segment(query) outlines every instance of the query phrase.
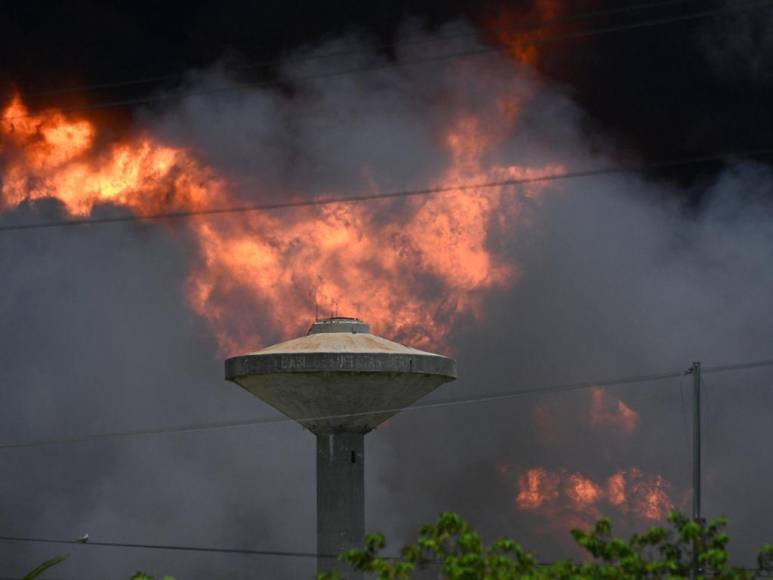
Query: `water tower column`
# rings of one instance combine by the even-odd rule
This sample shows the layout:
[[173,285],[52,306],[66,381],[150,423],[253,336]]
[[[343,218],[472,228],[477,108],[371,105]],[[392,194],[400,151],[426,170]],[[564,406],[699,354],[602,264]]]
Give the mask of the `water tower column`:
[[226,377],[302,425],[317,436],[317,552],[324,557],[317,559],[318,570],[336,571],[349,580],[363,577],[335,558],[342,552],[354,547],[362,547],[364,542],[364,435],[404,408],[409,406],[441,385],[456,378],[455,362],[450,358],[405,346],[371,333],[367,324],[356,318],[335,317],[314,322],[306,335],[247,354],[227,359],[225,365]]
[[[362,546],[365,532],[364,509],[364,433],[356,432],[317,433],[317,553],[323,555],[337,555],[350,548]],[[350,566],[334,559],[322,557],[318,561],[318,570],[337,570],[348,579],[354,577]]]

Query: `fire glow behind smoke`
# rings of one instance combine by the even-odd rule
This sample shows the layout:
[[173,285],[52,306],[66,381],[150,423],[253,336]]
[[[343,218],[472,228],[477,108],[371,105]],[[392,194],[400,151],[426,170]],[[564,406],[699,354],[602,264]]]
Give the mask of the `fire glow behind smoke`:
[[[408,342],[451,348],[460,365],[460,379],[438,396],[462,399],[602,377],[628,377],[684,367],[694,359],[709,364],[770,358],[773,330],[765,315],[772,307],[770,164],[739,160],[715,165],[690,186],[641,174],[552,181],[548,186],[250,213],[145,222],[147,214],[384,192],[547,172],[613,166],[617,160],[661,159],[671,133],[674,156],[766,146],[742,130],[764,92],[742,74],[748,108],[734,107],[738,84],[736,56],[766,54],[743,21],[758,22],[758,12],[673,27],[551,42],[580,32],[689,11],[687,5],[590,19],[572,18],[599,5],[591,0],[572,6],[537,0],[483,35],[509,48],[446,61],[442,55],[489,47],[468,39],[479,33],[463,21],[427,33],[421,22],[405,22],[388,56],[372,48],[384,42],[352,32],[299,50],[270,71],[282,85],[264,89],[237,82],[262,78],[262,73],[231,69],[238,55],[207,69],[187,71],[177,87],[165,81],[156,103],[122,111],[119,119],[63,111],[88,100],[69,94],[55,112],[0,97],[0,225],[135,215],[140,223],[2,233],[3,273],[2,442],[244,419],[267,411],[222,383],[221,357],[303,332],[315,312],[367,316],[375,331]],[[370,439],[369,522],[399,543],[411,540],[418,524],[450,508],[472,521],[486,538],[511,536],[549,560],[571,554],[568,529],[609,515],[620,534],[641,530],[673,505],[684,511],[689,505],[689,419],[681,406],[679,380],[404,413]],[[123,443],[58,447],[41,465],[39,452],[3,453],[13,477],[3,479],[3,518],[20,532],[71,534],[62,525],[114,537],[172,538],[191,545],[253,545],[313,551],[313,449],[303,431],[280,425],[253,432],[214,430],[201,435],[128,439]],[[725,373],[712,384],[706,488],[707,512],[730,515],[740,565],[753,563],[752,548],[773,537],[760,470],[769,433],[770,373]],[[193,580],[247,575],[243,559],[142,554],[143,566]],[[72,560],[72,577],[108,577],[135,565],[136,553],[89,551]],[[313,562],[273,557],[256,563],[265,577],[293,579],[313,575]],[[10,576],[47,557],[45,547],[8,546],[0,556]],[[722,71],[700,66],[702,49],[689,39],[712,40],[711,54],[733,45]],[[496,32],[550,18],[561,19],[529,33],[538,46]],[[78,78],[107,81],[119,72],[86,69]],[[23,58],[29,82],[50,78]],[[94,92],[95,104],[124,93],[120,88]],[[704,116],[728,109],[727,123],[706,124]],[[372,68],[369,73],[320,78],[331,71]],[[674,47],[689,55],[690,75],[673,57]],[[702,79],[720,90],[696,94]]]
[[89,215],[97,204],[110,203],[126,207],[138,215],[205,207],[224,197],[223,184],[213,173],[194,161],[184,150],[155,143],[149,136],[142,136],[130,142],[113,144],[106,152],[95,152],[97,129],[90,121],[83,119],[69,119],[55,110],[32,115],[17,96],[3,111],[0,120],[1,153],[6,162],[3,168],[0,208],[10,209],[24,202],[48,198],[60,200],[69,215],[83,217]]
[[[504,480],[516,489],[514,503],[515,509],[540,513],[560,528],[591,524],[594,519],[615,510],[622,514],[632,514],[641,519],[662,520],[675,506],[669,495],[670,483],[659,475],[647,475],[637,467],[618,469],[606,478],[595,479],[577,471],[531,467],[524,472],[504,463],[498,471]],[[623,401],[609,396],[605,389],[594,387],[590,391],[589,404],[584,410],[572,409],[575,414],[584,415],[581,423],[592,429],[603,429],[631,436],[639,424],[639,415]],[[562,421],[561,417],[551,415],[543,406],[537,406],[533,420],[544,442],[553,445],[565,445],[565,438],[557,435],[552,429],[553,425]]]
[[[447,347],[447,336],[455,320],[462,315],[480,316],[481,292],[514,284],[518,269],[493,253],[487,246],[488,235],[518,224],[518,197],[499,188],[477,192],[459,191],[436,197],[367,204],[329,204],[278,215],[251,213],[229,218],[189,221],[197,243],[198,266],[190,273],[187,294],[192,308],[209,322],[223,353],[244,352],[266,339],[259,320],[235,311],[233,303],[247,295],[256,313],[269,313],[272,323],[267,330],[282,329],[285,339],[302,331],[316,310],[361,316],[380,332],[425,347]],[[3,170],[2,207],[7,209],[43,198],[59,199],[71,216],[88,216],[97,204],[109,203],[127,208],[139,217],[171,211],[190,211],[233,205],[226,179],[207,167],[184,148],[163,144],[146,134],[96,151],[97,128],[86,119],[70,119],[55,110],[31,115],[17,96],[2,112],[3,155],[9,160]],[[441,137],[451,162],[437,184],[465,183],[538,176],[562,172],[560,164],[535,169],[516,165],[484,165],[481,160],[516,121],[516,105],[503,98],[501,120],[510,121],[496,128],[484,126],[474,115],[465,115]],[[539,183],[525,187],[520,195],[534,197],[540,192]],[[388,212],[401,218],[383,223],[378,218]]]
[[515,499],[516,508],[523,510],[539,510],[554,518],[564,510],[575,512],[575,516],[587,515],[597,518],[602,512],[598,509],[606,504],[624,512],[629,512],[646,519],[662,520],[674,506],[668,494],[670,486],[660,475],[646,476],[637,468],[617,471],[603,481],[596,482],[578,472],[569,472],[562,470],[552,471],[539,467],[530,469],[518,478],[518,492]]
[[[193,308],[211,321],[226,350],[232,350],[250,338],[249,326],[230,333],[223,324],[229,317],[220,305],[229,303],[228,294],[248,291],[262,308],[269,308],[279,319],[293,324],[291,335],[302,331],[312,314],[312,294],[323,312],[350,313],[369,321],[380,332],[423,347],[447,347],[447,336],[456,317],[467,313],[478,316],[482,290],[510,285],[516,280],[517,269],[497,258],[487,247],[487,237],[492,228],[507,228],[518,221],[518,203],[500,190],[484,192],[452,192],[447,195],[406,201],[399,205],[389,202],[365,205],[334,204],[300,211],[289,217],[249,216],[240,227],[218,228],[210,224],[199,226],[206,267],[190,279]],[[536,170],[514,166],[480,167],[480,157],[490,146],[475,119],[465,119],[449,131],[446,141],[453,163],[438,183],[453,183],[534,176],[560,171],[559,165]],[[398,220],[380,223],[379,216],[389,212],[402,216]],[[539,186],[526,189],[527,196],[537,195]]]
[[638,414],[621,400],[610,402],[605,395],[605,391],[601,388],[596,387],[592,389],[591,394],[592,399],[590,415],[591,424],[595,426],[601,426],[605,425],[618,427],[628,434],[632,433],[638,425],[639,421]]
[[[521,274],[511,257],[496,250],[491,238],[510,238],[526,226],[521,205],[538,203],[545,185],[533,182],[514,191],[503,188],[451,191],[445,194],[365,203],[335,203],[302,207],[285,212],[252,212],[190,219],[180,223],[191,233],[193,261],[183,291],[192,310],[206,321],[223,355],[248,351],[273,338],[288,338],[302,333],[316,312],[359,316],[369,322],[376,332],[423,348],[449,349],[451,332],[461,316],[482,321],[487,292],[514,286]],[[32,114],[17,96],[5,108],[0,119],[0,210],[6,211],[44,199],[57,199],[68,216],[86,218],[103,204],[125,209],[137,217],[242,205],[244,201],[234,193],[241,176],[214,169],[194,150],[144,132],[106,144],[98,126],[90,120],[51,110]],[[670,506],[668,483],[659,476],[645,476],[636,468],[617,471],[604,480],[596,481],[579,472],[533,467],[519,473],[512,481],[518,486],[513,508],[541,513],[563,528],[596,516],[605,505],[643,518],[660,519]],[[491,96],[492,108],[485,112],[463,107],[434,137],[446,163],[424,186],[443,186],[563,174],[563,163],[521,164],[492,161],[493,153],[517,131],[524,103],[507,93]],[[622,401],[607,401],[602,390],[594,390],[587,420],[592,427],[635,431],[639,415]],[[516,54],[519,61],[532,62],[533,53]],[[285,199],[302,199],[294,192],[285,192]],[[540,422],[549,428],[550,416]]]
[[[555,34],[558,29],[553,24],[552,31],[541,25],[557,19],[562,15],[562,3],[558,0],[536,0],[530,14],[507,12],[501,12],[490,27],[495,33],[499,42],[506,47],[512,57],[521,62],[533,66],[539,63],[540,52],[538,47],[540,42],[550,38],[550,34]],[[524,23],[531,24],[524,30]]]

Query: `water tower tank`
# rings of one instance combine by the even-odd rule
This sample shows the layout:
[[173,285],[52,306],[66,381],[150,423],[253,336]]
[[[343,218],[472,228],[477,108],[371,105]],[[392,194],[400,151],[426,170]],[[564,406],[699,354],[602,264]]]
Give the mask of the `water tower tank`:
[[[456,376],[455,362],[450,358],[405,346],[370,333],[368,325],[355,318],[336,317],[314,322],[305,336],[274,345],[253,353],[226,359],[226,377],[315,433],[317,437],[317,503],[318,553],[323,556],[339,554],[343,550],[360,545],[364,536],[364,434],[393,415]],[[319,569],[337,569],[336,560],[324,558],[319,560]]]

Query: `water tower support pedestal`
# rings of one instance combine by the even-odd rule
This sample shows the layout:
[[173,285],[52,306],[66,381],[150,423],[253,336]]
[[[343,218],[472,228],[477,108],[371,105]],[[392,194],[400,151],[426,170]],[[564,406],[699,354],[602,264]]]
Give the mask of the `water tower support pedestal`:
[[364,434],[356,432],[317,433],[317,464],[316,468],[317,486],[317,553],[323,556],[318,559],[318,570],[340,571],[347,577],[351,577],[351,569],[349,565],[325,556],[336,555],[350,548],[362,546],[365,534],[364,499]]
[[317,565],[319,571],[336,571],[347,580],[362,578],[362,573],[353,572],[350,566],[335,559],[341,552],[364,545],[364,435],[441,385],[456,378],[455,362],[450,358],[406,346],[371,333],[367,324],[355,318],[335,317],[314,322],[306,335],[263,348],[259,351],[229,358],[225,363],[225,376],[315,434],[317,439],[316,485],[317,489]]

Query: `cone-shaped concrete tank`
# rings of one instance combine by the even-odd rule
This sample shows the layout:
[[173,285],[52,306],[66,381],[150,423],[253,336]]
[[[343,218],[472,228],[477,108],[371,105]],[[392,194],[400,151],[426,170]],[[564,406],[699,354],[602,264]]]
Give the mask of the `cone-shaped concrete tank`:
[[347,568],[333,557],[349,548],[361,545],[364,537],[364,435],[391,416],[456,376],[455,362],[449,358],[408,347],[372,334],[366,324],[357,319],[336,317],[315,322],[306,336],[268,347],[252,354],[231,358],[226,361],[226,377],[317,434],[317,535],[318,569],[345,572]]
[[226,361],[226,378],[236,383],[315,433],[344,431],[366,433],[391,416],[456,376],[455,362],[451,359],[405,346],[372,334],[366,324],[356,319],[336,317],[315,322],[306,336],[270,346],[252,354],[231,358]]

